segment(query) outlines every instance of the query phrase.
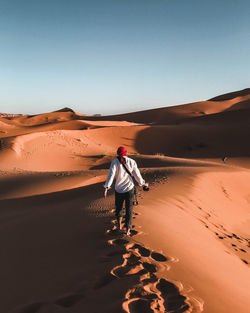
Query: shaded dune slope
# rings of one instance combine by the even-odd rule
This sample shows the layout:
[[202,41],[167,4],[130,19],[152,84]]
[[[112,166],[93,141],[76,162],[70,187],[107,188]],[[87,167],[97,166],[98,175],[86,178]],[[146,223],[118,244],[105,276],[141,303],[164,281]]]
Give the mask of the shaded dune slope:
[[250,88],[248,88],[238,91],[228,93],[221,95],[215,97],[210,99],[210,100],[215,101],[219,101],[230,100],[237,97],[248,96],[250,93]]

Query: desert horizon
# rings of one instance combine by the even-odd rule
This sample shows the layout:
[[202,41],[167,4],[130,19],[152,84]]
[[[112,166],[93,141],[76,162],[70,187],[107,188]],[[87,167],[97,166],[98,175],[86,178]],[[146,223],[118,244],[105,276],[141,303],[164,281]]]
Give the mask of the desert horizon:
[[[52,112],[33,115],[0,113],[0,194],[1,212],[0,216],[1,244],[1,290],[0,313],[80,313],[84,312],[97,313],[152,313],[161,312],[248,313],[250,304],[250,275],[249,271],[250,255],[250,194],[248,188],[250,181],[250,147],[247,143],[250,126],[250,87],[242,90],[215,96],[209,100],[114,115],[87,115],[75,112],[72,108],[63,108]],[[128,156],[136,161],[142,175],[151,189],[147,192],[137,185],[139,205],[134,207],[133,226],[131,236],[117,229],[114,211],[114,185],[105,199],[103,195],[109,168],[119,146],[127,147]]]

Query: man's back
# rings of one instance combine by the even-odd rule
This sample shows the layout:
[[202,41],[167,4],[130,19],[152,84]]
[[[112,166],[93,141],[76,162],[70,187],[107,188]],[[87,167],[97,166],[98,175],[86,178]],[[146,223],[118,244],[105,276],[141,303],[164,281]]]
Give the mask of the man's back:
[[132,177],[129,175],[124,167],[128,168],[127,169],[135,179],[138,183],[139,185],[143,185],[146,183],[143,179],[137,166],[136,161],[126,156],[124,156],[125,162],[124,166],[117,158],[114,159],[111,164],[108,178],[106,182],[105,187],[111,188],[110,187],[115,177],[116,179],[115,190],[120,193],[124,193],[129,191],[134,187],[134,183]]

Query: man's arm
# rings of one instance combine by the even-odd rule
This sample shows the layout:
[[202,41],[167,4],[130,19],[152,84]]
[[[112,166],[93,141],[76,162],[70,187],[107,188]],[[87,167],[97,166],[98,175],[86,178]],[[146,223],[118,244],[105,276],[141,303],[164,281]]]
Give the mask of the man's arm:
[[135,178],[137,182],[140,186],[147,185],[145,181],[142,177],[140,172],[137,166],[136,162],[135,162],[132,174],[134,178]]
[[116,166],[114,160],[111,164],[109,171],[108,177],[104,185],[105,190],[104,195],[105,198],[107,196],[107,192],[110,188],[113,182],[116,172]]

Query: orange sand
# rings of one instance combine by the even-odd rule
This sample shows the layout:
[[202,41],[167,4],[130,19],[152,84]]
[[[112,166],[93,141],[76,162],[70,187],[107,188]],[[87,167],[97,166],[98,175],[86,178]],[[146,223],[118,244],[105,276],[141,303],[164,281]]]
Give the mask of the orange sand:
[[[12,313],[58,313],[62,312],[117,313],[195,312],[216,313],[248,313],[250,305],[250,255],[250,195],[248,188],[250,181],[250,148],[247,141],[249,132],[250,89],[220,96],[207,101],[120,115],[93,117],[79,114],[67,108],[54,112],[31,116],[0,116],[1,149],[0,154],[0,201],[1,291],[0,312]],[[110,191],[107,198],[103,199],[103,183],[106,178],[110,162],[115,156],[116,148],[125,144],[131,157],[136,160],[151,188],[147,194],[139,188],[139,204],[134,211],[134,228],[130,238],[116,230],[114,215],[114,191]]]

